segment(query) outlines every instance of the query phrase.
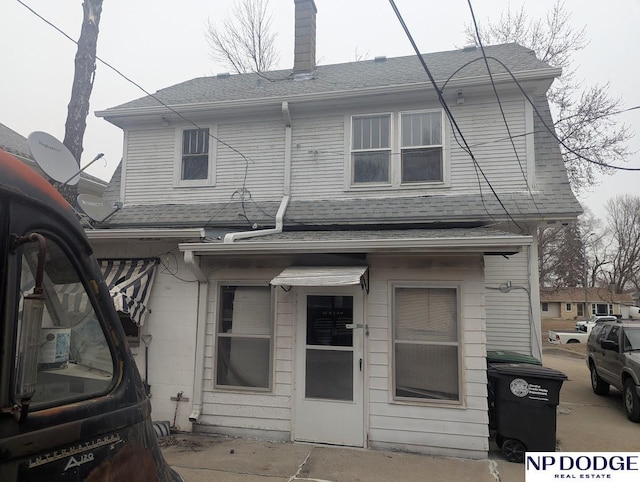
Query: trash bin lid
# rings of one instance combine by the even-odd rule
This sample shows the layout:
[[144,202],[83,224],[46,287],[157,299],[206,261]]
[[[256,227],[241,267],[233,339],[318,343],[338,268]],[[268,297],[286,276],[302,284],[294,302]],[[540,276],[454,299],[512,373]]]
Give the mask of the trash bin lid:
[[533,364],[519,363],[501,363],[488,366],[487,372],[489,376],[498,377],[533,377],[554,380],[567,380],[568,378],[564,373],[554,369]]
[[506,350],[489,350],[487,353],[487,361],[489,364],[498,363],[524,363],[538,365],[542,365],[541,361],[534,357],[529,355],[525,355],[518,352]]

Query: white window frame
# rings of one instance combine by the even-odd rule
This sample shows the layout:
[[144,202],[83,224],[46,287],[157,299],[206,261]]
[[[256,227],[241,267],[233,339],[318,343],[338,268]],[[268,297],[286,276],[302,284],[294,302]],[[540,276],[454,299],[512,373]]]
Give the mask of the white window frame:
[[[406,190],[431,188],[447,188],[450,184],[450,165],[447,146],[448,140],[448,129],[445,122],[446,118],[442,108],[426,108],[417,110],[404,110],[389,112],[358,112],[345,116],[345,174],[344,178],[345,190],[359,191],[376,190]],[[424,113],[441,113],[441,144],[425,146],[411,146],[411,148],[426,147],[437,147],[441,149],[442,165],[442,180],[431,181],[402,182],[402,115],[417,114]],[[390,148],[381,150],[389,150],[389,177],[388,182],[354,182],[354,170],[353,153],[361,150],[353,150],[353,122],[355,118],[388,116],[390,116]],[[370,151],[375,149],[363,149],[360,151]]]
[[[217,391],[246,392],[253,392],[268,393],[273,391],[274,387],[275,353],[275,302],[276,304],[275,290],[268,281],[261,281],[255,280],[248,281],[245,280],[241,281],[219,281],[215,284],[216,296],[216,306],[213,323],[213,329],[214,333],[212,351],[213,364],[212,379],[213,388]],[[218,344],[220,338],[234,338],[238,338],[242,337],[254,339],[269,339],[269,356],[268,387],[251,387],[231,385],[225,385],[217,383],[218,358]],[[270,288],[270,310],[269,315],[270,331],[270,335],[238,335],[219,333],[219,324],[223,301],[221,297],[222,288],[226,286],[243,287]]]
[[[391,186],[393,177],[393,167],[394,119],[393,113],[388,112],[378,113],[356,114],[350,117],[348,158],[349,168],[349,181],[352,187],[356,187]],[[357,149],[353,148],[354,141],[353,136],[354,120],[360,118],[381,118],[384,117],[389,117],[389,130],[388,135],[389,147]],[[362,152],[388,152],[389,156],[388,165],[388,178],[386,182],[375,181],[373,182],[355,182],[355,165],[353,155]]]
[[217,125],[201,125],[200,129],[209,129],[208,173],[207,179],[182,179],[182,161],[183,135],[184,131],[193,130],[199,130],[193,126],[186,126],[176,129],[175,140],[174,183],[174,187],[190,187],[215,186],[215,161],[217,153]]
[[[424,405],[433,405],[464,406],[464,383],[463,338],[461,316],[462,298],[463,294],[461,285],[456,283],[435,283],[413,282],[391,282],[390,286],[391,305],[390,314],[392,328],[391,333],[391,355],[392,365],[391,370],[392,382],[390,385],[390,399],[395,403],[404,403]],[[396,290],[405,288],[414,289],[453,289],[456,293],[456,318],[457,342],[413,342],[426,345],[457,346],[458,400],[449,400],[412,397],[404,397],[396,395],[396,323],[395,319],[396,307]]]
[[[397,172],[398,183],[401,187],[421,185],[440,185],[444,184],[446,175],[445,174],[445,121],[443,109],[423,109],[414,111],[401,111],[398,115],[398,153]],[[402,154],[404,149],[411,150],[421,148],[439,148],[441,151],[441,179],[435,180],[420,181],[402,182]],[[441,128],[440,137],[441,144],[419,145],[403,146],[403,141],[402,118],[404,115],[431,114],[434,113],[440,113],[440,126]]]

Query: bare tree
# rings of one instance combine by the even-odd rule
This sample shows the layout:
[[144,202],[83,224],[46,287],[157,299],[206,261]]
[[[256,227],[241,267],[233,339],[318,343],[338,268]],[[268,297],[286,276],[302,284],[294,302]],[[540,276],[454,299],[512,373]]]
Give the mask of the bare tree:
[[632,287],[640,288],[640,197],[629,195],[621,195],[608,201],[606,205],[608,216],[609,227],[613,240],[614,251],[609,266],[607,280],[609,284],[616,293],[620,293]]
[[[575,29],[571,24],[571,17],[561,0],[557,0],[553,8],[544,19],[530,19],[523,7],[518,11],[513,13],[509,7],[496,22],[488,21],[484,27],[479,25],[479,34],[483,45],[516,42],[535,51],[538,58],[552,66],[562,68],[564,73],[552,86],[548,94],[556,119],[554,126],[561,143],[562,153],[572,187],[577,191],[595,183],[597,173],[612,174],[614,169],[604,166],[626,160],[631,153],[626,142],[633,136],[627,127],[616,122],[613,114],[621,110],[621,100],[611,98],[608,93],[608,84],[596,85],[586,88],[577,80],[575,71],[572,67],[572,55],[584,49],[588,43],[586,39],[585,28]],[[478,36],[472,26],[466,26],[465,31],[467,42],[478,43]],[[590,158],[594,163],[583,160]]]
[[263,72],[271,69],[279,60],[275,44],[276,34],[271,31],[271,18],[268,12],[268,0],[238,0],[233,6],[233,16],[224,20],[221,26],[217,26],[208,19],[206,35],[214,59],[222,62],[237,73],[256,72]]
[[[63,144],[71,151],[79,166],[83,148],[83,140],[86,128],[86,121],[89,110],[89,102],[92,90],[96,67],[96,59],[97,41],[103,0],[84,0],[83,5],[83,19],[75,61],[75,69],[70,102],[69,101]],[[53,183],[70,204],[76,206],[77,186],[63,185],[59,183]]]

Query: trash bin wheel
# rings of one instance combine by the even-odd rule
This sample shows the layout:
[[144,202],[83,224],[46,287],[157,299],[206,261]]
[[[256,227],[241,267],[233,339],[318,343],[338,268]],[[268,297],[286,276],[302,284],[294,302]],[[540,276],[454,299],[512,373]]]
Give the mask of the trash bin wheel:
[[521,442],[517,440],[513,439],[505,439],[502,445],[502,452],[508,461],[514,463],[521,463],[524,461],[524,457],[526,450],[525,445]]

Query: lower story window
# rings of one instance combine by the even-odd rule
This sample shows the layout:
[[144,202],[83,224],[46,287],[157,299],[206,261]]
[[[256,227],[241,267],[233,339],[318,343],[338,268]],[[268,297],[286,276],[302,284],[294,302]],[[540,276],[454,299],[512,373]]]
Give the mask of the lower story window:
[[270,389],[271,372],[272,328],[271,288],[267,286],[221,286],[219,294],[219,312],[217,326],[216,359],[215,384],[220,387],[239,387],[261,389]]
[[453,288],[410,287],[394,287],[394,398],[399,399],[438,400],[456,401],[460,400],[459,379],[459,352],[460,348],[458,322],[458,290]]

